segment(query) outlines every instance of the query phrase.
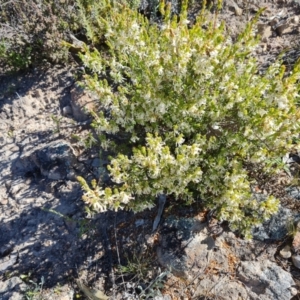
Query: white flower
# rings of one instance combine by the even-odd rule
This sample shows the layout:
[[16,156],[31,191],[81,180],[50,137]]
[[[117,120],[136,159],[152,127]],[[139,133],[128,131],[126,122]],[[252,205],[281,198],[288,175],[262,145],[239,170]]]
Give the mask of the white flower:
[[165,104],[161,102],[157,107],[156,109],[157,111],[158,112],[162,114],[164,114],[166,112],[166,108]]
[[288,100],[286,96],[283,96],[279,98],[278,101],[278,108],[283,110],[288,108]]
[[215,58],[216,57],[218,56],[218,51],[214,50],[210,52],[210,56]]
[[181,22],[184,24],[189,24],[191,22],[187,19],[185,19]]
[[176,145],[179,146],[183,144],[185,140],[182,135],[179,135],[176,139]]
[[230,110],[230,108],[231,110],[233,106],[233,102],[229,102],[226,106],[226,109]]
[[158,74],[161,75],[163,74],[163,67],[160,66],[158,70]]
[[219,130],[220,128],[220,126],[216,124],[213,124],[212,127],[214,130]]
[[228,74],[225,74],[224,78],[223,79],[224,83],[225,82],[229,81],[230,77],[229,78]]
[[133,23],[132,24],[131,29],[133,32],[138,30],[139,29],[139,25],[135,22]]
[[131,200],[135,198],[129,195],[124,192],[122,192],[119,194],[120,200],[121,202],[125,204],[129,203],[130,201]]
[[144,96],[145,100],[150,100],[151,98],[151,93],[149,90]]
[[138,46],[144,47],[145,46],[145,42],[144,41],[140,41],[138,44],[140,45]]

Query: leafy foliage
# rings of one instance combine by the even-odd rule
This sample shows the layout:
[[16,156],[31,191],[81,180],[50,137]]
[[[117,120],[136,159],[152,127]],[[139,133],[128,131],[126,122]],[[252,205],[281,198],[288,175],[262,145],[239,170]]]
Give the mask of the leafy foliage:
[[251,195],[251,181],[244,163],[250,162],[262,164],[267,172],[273,167],[266,162],[283,154],[292,147],[292,140],[299,132],[299,110],[296,104],[298,96],[299,63],[291,74],[284,76],[284,67],[277,61],[263,75],[259,75],[257,60],[251,55],[257,44],[254,23],[249,23],[244,31],[234,43],[224,32],[224,25],[207,21],[204,10],[191,27],[187,18],[187,3],[183,2],[180,16],[171,17],[170,8],[161,3],[160,10],[166,20],[161,24],[150,24],[146,18],[125,5],[107,5],[105,19],[100,17],[89,25],[96,32],[101,33],[101,37],[109,48],[109,53],[102,54],[96,49],[91,50],[87,47],[81,57],[84,64],[94,74],[85,76],[86,85],[98,95],[102,106],[100,111],[94,114],[94,126],[104,149],[113,145],[113,140],[107,137],[117,135],[133,145],[132,153],[121,153],[111,161],[109,168],[112,179],[116,184],[114,189],[94,185],[91,189],[82,177],[80,181],[85,191],[84,200],[98,211],[128,207],[138,211],[153,206],[153,201],[158,194],[169,194],[174,198],[190,202],[200,195],[207,206],[216,209],[220,219],[229,221],[233,229],[238,229],[249,238],[251,226],[259,224],[278,210],[279,201],[271,196],[260,202]]

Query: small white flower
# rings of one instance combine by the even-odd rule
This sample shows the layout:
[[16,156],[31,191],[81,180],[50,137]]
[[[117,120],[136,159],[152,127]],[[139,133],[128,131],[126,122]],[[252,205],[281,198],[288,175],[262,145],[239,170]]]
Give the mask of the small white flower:
[[214,130],[219,130],[220,128],[220,126],[216,124],[213,124],[212,127]]
[[266,110],[262,109],[260,109],[257,111],[260,116],[263,116],[267,113]]
[[124,192],[121,192],[120,195],[120,199],[122,203],[126,204],[130,202],[130,200],[134,199],[133,197],[129,195]]
[[131,30],[133,31],[137,31],[139,29],[139,25],[135,22],[133,24],[132,22]]
[[186,19],[181,22],[184,24],[189,24],[191,22],[187,19]]
[[163,67],[160,66],[158,70],[158,74],[161,75],[163,75]]
[[286,96],[283,96],[279,98],[278,101],[278,108],[283,110],[288,108],[288,98],[287,100]]

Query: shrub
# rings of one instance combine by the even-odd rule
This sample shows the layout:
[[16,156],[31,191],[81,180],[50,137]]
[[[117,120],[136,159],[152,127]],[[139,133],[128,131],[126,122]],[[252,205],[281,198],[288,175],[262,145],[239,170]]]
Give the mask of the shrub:
[[207,21],[203,10],[194,25],[189,27],[186,1],[183,1],[180,16],[170,17],[170,9],[162,3],[160,9],[166,20],[161,24],[150,24],[146,18],[124,5],[109,6],[105,19],[101,18],[89,26],[100,26],[103,31],[102,37],[109,48],[107,52],[101,53],[96,49],[91,50],[87,47],[81,57],[84,64],[93,74],[84,76],[86,85],[99,96],[101,109],[94,116],[93,125],[104,149],[114,146],[114,135],[133,147],[132,151],[119,153],[112,161],[108,169],[115,184],[114,188],[98,186],[94,180],[91,189],[83,178],[79,178],[85,193],[83,199],[98,211],[128,207],[136,211],[152,207],[156,196],[165,193],[176,199],[189,203],[200,197],[208,208],[215,208],[220,219],[229,221],[232,229],[238,229],[249,238],[251,226],[257,225],[277,211],[280,202],[271,195],[261,202],[251,194],[251,179],[246,166],[250,163],[259,164],[266,173],[275,167],[266,162],[286,153],[292,146],[292,139],[299,134],[299,110],[296,104],[298,97],[299,64],[285,78],[283,66],[277,61],[261,76],[258,71],[258,63],[252,54],[257,44],[254,23],[250,23],[234,43],[225,33],[223,24]]
[[[84,39],[93,38],[89,40],[97,44],[102,42],[96,39],[100,28],[97,22],[97,27],[88,25],[95,23],[98,19],[106,16],[106,12],[109,7],[108,3],[101,4],[101,1],[95,0],[12,0],[0,4],[0,64],[6,67],[10,67],[14,70],[22,70],[34,65],[38,65],[45,61],[53,63],[64,63],[68,61],[68,50],[65,41],[72,41],[71,35],[77,33]],[[129,4],[131,8],[137,9],[139,4],[139,0],[119,0]],[[98,32],[93,32],[94,28]]]
[[47,0],[19,0],[17,1],[8,1],[0,5],[0,62],[5,65],[11,67],[16,70],[24,69],[31,65],[35,65],[42,62],[45,59],[53,63],[66,62],[68,53],[67,49],[61,46],[61,41],[68,38],[69,30],[78,28],[78,17],[75,8],[74,0],[57,0],[53,1]]

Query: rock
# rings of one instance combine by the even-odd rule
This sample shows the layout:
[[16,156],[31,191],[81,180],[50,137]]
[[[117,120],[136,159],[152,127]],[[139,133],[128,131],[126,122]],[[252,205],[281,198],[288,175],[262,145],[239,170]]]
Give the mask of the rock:
[[110,180],[110,176],[106,166],[107,165],[109,164],[108,160],[103,160],[98,158],[94,158],[91,162],[91,166],[93,171],[94,176],[98,178],[101,178],[102,182],[107,182]]
[[64,116],[72,115],[72,110],[71,106],[68,105],[68,106],[63,107],[62,112]]
[[295,216],[290,209],[280,207],[278,213],[272,216],[269,220],[265,222],[261,225],[253,229],[253,238],[259,240],[263,241],[267,239],[278,240],[280,240],[286,236],[287,232],[287,224],[290,219],[295,219],[299,218],[299,216]]
[[71,89],[71,101],[70,103],[72,108],[73,116],[76,121],[82,122],[88,120],[89,116],[89,115],[88,111],[96,108],[96,102],[95,97],[94,97],[85,90],[77,85]]
[[171,296],[169,295],[164,295],[162,296],[156,296],[155,295],[154,300],[172,300]]
[[196,299],[214,299],[235,300],[248,299],[248,294],[246,289],[244,288],[242,283],[236,281],[232,281],[227,277],[220,278],[213,275],[213,279],[204,278],[199,284],[195,293],[195,296],[199,298]]
[[237,16],[241,16],[243,14],[243,10],[236,5],[234,8],[235,12],[235,13]]
[[275,27],[279,22],[279,19],[278,18],[275,18],[271,19],[271,21],[267,24],[270,25],[271,27]]
[[276,27],[276,29],[275,29],[277,34],[280,36],[284,35],[282,34],[287,34],[292,32],[293,30],[292,26],[290,24],[286,23],[284,24],[282,24]]
[[268,260],[258,262],[256,261],[247,261],[241,262],[240,266],[237,271],[237,276],[239,280],[243,282],[245,286],[249,289],[250,299],[265,300],[290,300],[294,295],[294,289],[295,283],[290,273],[287,272],[281,268],[275,263]]
[[215,239],[209,235],[206,223],[201,223],[197,220],[188,218],[182,218],[178,219],[168,218],[162,227],[162,236],[160,236],[160,244],[157,249],[158,260],[160,264],[169,269],[175,276],[182,278],[188,282],[192,282],[200,274],[206,274],[198,285],[194,295],[196,297],[207,296],[209,291],[213,291],[214,295],[229,300],[242,298],[247,299],[247,292],[241,283],[233,281],[228,277],[220,274],[233,273],[239,260],[226,242],[226,238],[233,239],[234,235],[227,236],[227,232]]
[[226,5],[230,11],[233,11],[236,16],[241,16],[243,12],[243,8],[242,10],[235,1],[229,0],[227,2],[226,0]]
[[24,296],[22,292],[26,291],[26,286],[20,278],[15,276],[10,278],[5,281],[0,281],[0,299],[3,300],[22,300]]
[[3,186],[0,186],[0,205],[7,205],[8,203],[8,199],[7,188]]
[[272,35],[272,29],[270,25],[264,24],[257,24],[258,33],[261,37],[262,42],[267,42],[270,36],[271,37]]
[[72,300],[73,299],[73,295],[69,296],[71,295],[61,295],[57,298],[55,299],[60,300]]
[[300,200],[300,191],[298,187],[296,186],[292,186],[285,189],[285,190],[289,195],[290,196],[295,199],[298,200]]
[[288,246],[286,246],[279,252],[282,258],[283,258],[287,259],[291,257],[291,255],[292,255],[290,250],[291,250],[290,246],[286,245]]
[[67,178],[68,174],[71,170],[76,161],[76,157],[75,152],[71,145],[67,142],[62,140],[58,140],[41,146],[30,155],[31,159],[40,170],[41,174],[47,177],[52,180],[59,180]]
[[2,272],[8,269],[12,266],[17,262],[18,254],[16,253],[14,253],[12,254],[7,257],[0,259],[0,272]]
[[292,257],[292,261],[295,267],[298,267],[296,268],[300,269],[300,255],[293,255]]
[[[217,236],[211,236],[206,223],[201,223],[195,219],[189,218],[177,218],[169,217],[161,226],[157,256],[160,264],[171,271],[173,275],[184,279],[187,283],[192,282],[199,277],[199,281],[194,296],[201,297],[213,297],[218,296],[224,299],[230,300],[235,299],[272,300],[290,299],[294,292],[293,288],[294,282],[290,274],[265,257],[274,257],[276,246],[269,251],[264,250],[264,243],[252,241],[248,242],[236,237],[233,233],[224,231]],[[239,280],[234,280],[226,274],[234,274],[239,268]],[[254,261],[243,261],[250,259]],[[203,274],[200,279],[199,274]],[[249,299],[249,292],[251,296]]]
[[69,175],[68,174],[64,174],[65,172],[64,168],[62,167],[64,166],[54,166],[49,172],[47,177],[49,178],[47,179],[56,180],[60,180],[65,178]]
[[42,90],[40,89],[36,89],[32,92],[32,96],[37,98],[41,98],[43,94]]
[[146,244],[150,247],[153,247],[154,246],[156,237],[155,234],[148,234],[145,236],[145,240]]
[[291,23],[297,25],[299,22],[299,16],[297,15],[295,16],[293,16],[290,20]]
[[141,226],[145,224],[145,220],[143,219],[137,219],[135,222],[135,226],[137,227]]

